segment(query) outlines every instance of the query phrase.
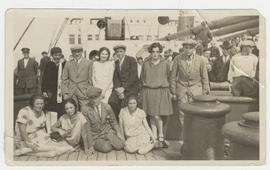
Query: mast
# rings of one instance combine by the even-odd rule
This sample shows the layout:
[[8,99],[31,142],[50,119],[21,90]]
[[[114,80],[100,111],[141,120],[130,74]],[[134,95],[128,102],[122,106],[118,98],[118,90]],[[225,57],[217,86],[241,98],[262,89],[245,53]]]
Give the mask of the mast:
[[20,37],[16,44],[15,45],[13,49],[14,52],[15,50],[22,39],[27,31],[28,30],[35,19],[35,17],[33,17],[31,21],[30,21],[28,25],[21,36]]
[[57,44],[62,34],[65,27],[68,22],[69,18],[65,18],[56,36],[53,42],[50,43],[48,51],[49,52],[51,48],[55,47]]

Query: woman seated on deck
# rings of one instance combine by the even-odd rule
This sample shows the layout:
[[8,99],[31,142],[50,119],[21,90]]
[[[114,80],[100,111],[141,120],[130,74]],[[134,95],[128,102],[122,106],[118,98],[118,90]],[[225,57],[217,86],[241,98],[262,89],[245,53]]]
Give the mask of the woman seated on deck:
[[79,112],[76,103],[73,99],[68,99],[64,101],[64,108],[66,113],[60,117],[58,121],[52,126],[52,130],[53,132],[58,134],[72,146],[79,149],[79,143],[82,136],[84,146],[87,141],[86,130],[85,124],[87,123],[87,122],[85,118],[81,112]]
[[45,100],[43,96],[39,95],[32,95],[30,102],[30,106],[23,107],[19,112],[16,120],[15,131],[15,156],[24,155],[29,155],[43,157],[52,157],[57,156],[70,151],[74,150],[72,146],[71,146],[65,141],[59,142],[55,142],[51,140],[49,135],[46,130],[46,116],[43,110],[44,106],[44,102]]
[[138,152],[140,154],[145,154],[152,150],[154,146],[154,142],[155,138],[147,122],[146,117],[146,113],[142,110],[138,108],[137,107],[137,101],[136,97],[132,96],[128,99],[128,106],[122,109],[121,110],[119,116],[119,121],[121,134],[126,137],[124,150],[127,152],[132,153]]

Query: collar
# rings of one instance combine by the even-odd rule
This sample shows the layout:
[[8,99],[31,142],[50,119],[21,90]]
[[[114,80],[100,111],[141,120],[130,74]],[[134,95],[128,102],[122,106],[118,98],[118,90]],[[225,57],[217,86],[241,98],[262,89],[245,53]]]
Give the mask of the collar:
[[185,59],[188,59],[193,60],[195,55],[194,52],[193,54],[189,56],[185,56]]
[[126,56],[125,54],[122,58],[123,59],[118,59],[121,64],[124,60]]
[[80,57],[79,61],[78,59],[77,61],[74,57],[74,61],[78,63],[80,63],[83,57]]

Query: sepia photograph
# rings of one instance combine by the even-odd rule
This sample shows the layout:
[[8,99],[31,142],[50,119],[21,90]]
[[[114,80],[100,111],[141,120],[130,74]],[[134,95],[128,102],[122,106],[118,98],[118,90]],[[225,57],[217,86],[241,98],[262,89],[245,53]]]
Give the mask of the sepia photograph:
[[5,155],[6,163],[11,166],[22,165],[32,166],[69,165],[189,165],[193,163],[200,165],[261,165],[265,163],[266,151],[266,68],[265,19],[257,10],[199,10],[195,9],[183,10],[164,10],[66,9],[8,9],[5,16],[5,85]]

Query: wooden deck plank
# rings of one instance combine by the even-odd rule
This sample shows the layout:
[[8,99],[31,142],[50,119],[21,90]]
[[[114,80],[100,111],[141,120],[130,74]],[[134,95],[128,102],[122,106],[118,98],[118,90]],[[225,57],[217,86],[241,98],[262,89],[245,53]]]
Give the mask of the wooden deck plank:
[[180,145],[179,141],[168,141],[169,145],[168,143],[169,147],[165,149],[162,149],[162,151],[164,151],[167,156],[167,159],[170,160],[181,160],[182,155],[180,154],[181,144]]
[[78,159],[78,157],[79,151],[74,151],[76,152],[71,152],[68,158],[68,161],[77,161]]
[[82,161],[90,160],[94,161],[99,160],[103,161],[106,160],[112,161],[117,160],[128,160],[132,161],[141,160],[180,160],[182,159],[180,153],[181,144],[177,141],[168,141],[169,143],[169,148],[163,149],[155,149],[148,153],[144,155],[134,154],[127,153],[123,151],[116,151],[114,150],[106,154],[98,152],[97,153],[96,151],[94,155],[88,157],[84,152],[84,150],[80,150],[79,152],[74,152],[66,153],[62,155],[50,158],[45,158],[33,156],[25,156],[27,155],[15,157],[14,158],[15,161],[58,161],[56,160],[67,161],[75,160]]
[[38,159],[38,157],[34,156],[29,156],[28,161],[37,161]]
[[80,150],[78,156],[78,161],[86,161],[87,160],[87,156],[84,151],[85,150]]
[[156,149],[152,151],[155,156],[156,160],[167,160],[166,157],[167,156],[164,151],[161,150],[163,149]]
[[149,151],[146,155],[145,153],[146,160],[156,160],[155,156],[152,151],[150,153]]
[[135,153],[131,154],[132,153],[126,153],[126,157],[128,161],[129,160],[130,161],[131,159],[131,161],[136,160],[138,160],[136,158],[136,154]]
[[115,151],[116,153],[116,159],[119,160],[127,160],[126,155],[124,151]]
[[47,161],[48,158],[44,157],[38,157],[38,159],[36,160],[41,161]]
[[64,161],[68,160],[68,159],[70,152],[66,153],[65,153],[59,156],[58,161]]
[[136,153],[136,156],[137,160],[141,160],[139,161],[143,160],[147,160],[146,159],[145,155],[143,155]]
[[29,157],[28,155],[24,155],[20,156],[15,156],[14,159],[16,161],[26,161],[30,158]]
[[116,155],[115,150],[110,151],[112,152],[107,153],[107,160],[110,161],[116,160]]
[[59,158],[59,156],[54,156],[56,157],[51,157],[46,160],[48,161],[57,161]]
[[107,156],[106,155],[105,153],[99,152],[97,154],[97,161],[105,161]]
[[94,152],[94,154],[90,156],[87,156],[87,160],[97,161],[95,160],[97,160],[98,152]]
[[15,161],[19,161],[20,157],[18,156],[14,156],[13,159]]

